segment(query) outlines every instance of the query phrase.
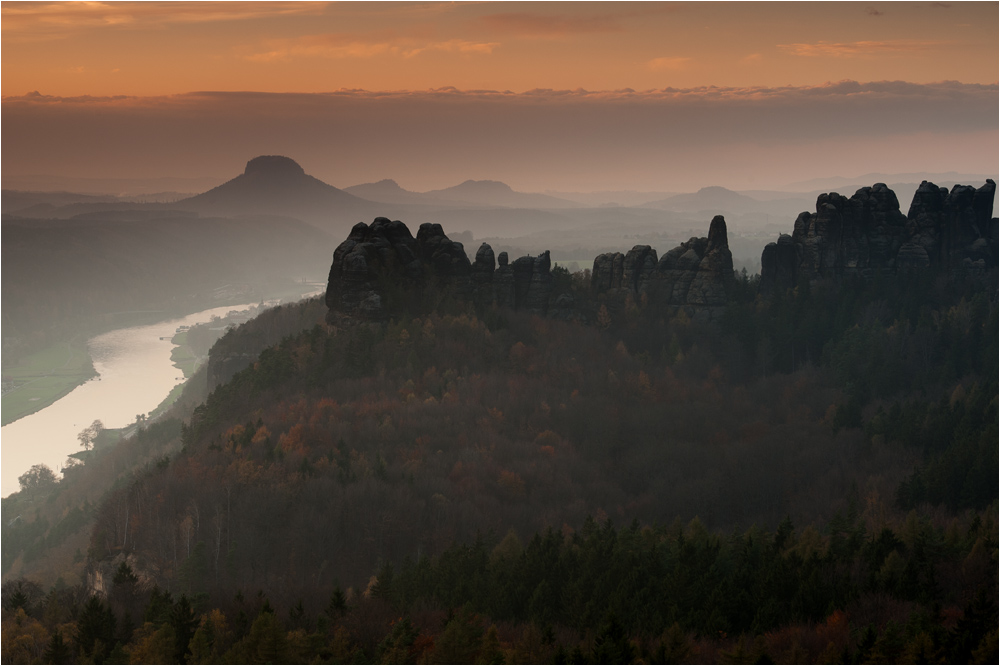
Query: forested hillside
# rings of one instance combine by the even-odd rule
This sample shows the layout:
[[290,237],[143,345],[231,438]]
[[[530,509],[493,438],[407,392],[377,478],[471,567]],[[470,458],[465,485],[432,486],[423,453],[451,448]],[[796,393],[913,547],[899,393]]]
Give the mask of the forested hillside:
[[[927,276],[840,284],[805,283],[767,300],[744,277],[721,323],[694,323],[682,314],[667,318],[639,303],[604,311],[592,325],[497,309],[411,317],[344,328],[317,326],[285,338],[208,396],[186,423],[167,420],[73,474],[110,473],[118,478],[101,502],[72,507],[72,483],[4,499],[4,563],[31,560],[72,531],[66,520],[92,525],[84,559],[88,585],[106,595],[87,602],[83,588],[56,586],[47,597],[29,582],[5,583],[5,614],[5,626],[43,650],[103,659],[450,661],[782,660],[844,661],[989,658],[996,650],[997,307],[982,283]],[[73,508],[60,523],[25,520],[24,508],[47,493],[49,503]],[[302,318],[292,311],[234,332],[226,353],[255,338],[254,325],[278,331]],[[566,282],[578,303],[595,298],[583,276]]]

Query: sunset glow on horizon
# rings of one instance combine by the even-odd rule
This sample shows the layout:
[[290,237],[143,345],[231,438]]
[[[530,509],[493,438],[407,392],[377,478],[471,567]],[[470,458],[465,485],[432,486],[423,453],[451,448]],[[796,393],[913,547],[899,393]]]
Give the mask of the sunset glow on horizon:
[[[445,186],[459,174],[507,179],[525,187],[590,187],[646,181],[647,186],[725,161],[712,173],[732,185],[763,186],[802,172],[792,161],[789,137],[829,155],[826,171],[841,171],[855,158],[857,171],[931,169],[992,170],[996,165],[997,3],[115,3],[3,3],[3,112],[9,131],[3,152],[5,173],[176,174],[226,176],[253,155],[275,151],[300,159],[309,172],[342,186],[377,177],[409,178],[413,187]],[[688,163],[659,169],[648,145]],[[927,155],[905,154],[918,133]],[[135,148],[154,158],[139,165],[126,151]],[[256,95],[253,109],[240,102],[240,95]],[[231,136],[234,127],[254,128],[250,135]],[[580,158],[603,153],[604,159],[581,165]],[[371,154],[392,154],[391,167]],[[477,138],[482,133],[496,135],[493,143]]]
[[321,92],[357,88],[369,90],[422,90],[446,87],[522,92],[538,88],[604,90],[705,86],[802,86],[846,79],[862,81],[897,80],[924,83],[947,80],[988,84],[997,82],[997,6],[993,3],[667,3],[130,3],[3,3],[3,96],[22,95],[35,90],[50,95],[161,95],[201,91]]

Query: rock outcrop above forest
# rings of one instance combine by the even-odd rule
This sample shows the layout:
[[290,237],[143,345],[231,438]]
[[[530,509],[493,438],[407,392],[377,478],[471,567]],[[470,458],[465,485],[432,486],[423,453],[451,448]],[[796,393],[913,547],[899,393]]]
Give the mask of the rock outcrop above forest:
[[620,304],[631,298],[634,302],[663,307],[673,311],[684,309],[691,315],[712,314],[726,305],[728,292],[734,280],[732,255],[729,248],[726,222],[722,216],[716,216],[711,222],[708,237],[693,238],[667,252],[658,260],[656,250],[646,245],[636,245],[627,254],[617,253],[603,254],[595,258],[592,274],[592,288],[596,294],[607,294],[606,298],[614,303]]
[[509,264],[506,252],[496,257],[490,245],[483,244],[476,253],[475,262],[470,262],[462,244],[448,238],[439,224],[423,223],[414,238],[405,223],[380,217],[371,224],[358,223],[344,242],[335,250],[326,293],[326,303],[330,311],[328,321],[334,323],[342,316],[367,320],[382,320],[392,312],[412,310],[426,311],[446,302],[473,303],[478,306],[500,305],[542,314],[547,313],[552,289],[551,263],[548,251],[536,257],[522,257]]
[[925,180],[918,188],[906,216],[902,214],[895,194],[883,183],[860,189],[849,199],[837,193],[822,194],[818,198],[815,213],[803,212],[796,219],[792,236],[782,234],[777,241],[766,246],[761,257],[761,289],[765,293],[794,286],[798,281],[857,276],[870,279],[878,270],[890,274],[931,269],[959,274],[979,274],[997,266],[998,222],[992,216],[995,182],[989,179],[980,189],[958,184],[949,191]]
[[[331,325],[344,318],[379,321],[396,312],[426,312],[448,303],[473,304],[478,308],[494,305],[567,319],[588,318],[578,311],[571,294],[555,294],[549,252],[510,261],[505,251],[496,256],[490,244],[481,244],[471,262],[462,244],[448,239],[439,224],[422,223],[414,239],[405,223],[378,217],[371,225],[359,223],[335,251],[325,298]],[[725,220],[719,215],[711,222],[708,237],[691,239],[658,258],[656,251],[648,246],[637,246],[627,253],[600,254],[594,261],[592,288],[612,308],[625,306],[630,300],[675,312],[682,308],[691,316],[713,314],[724,306],[734,277]]]

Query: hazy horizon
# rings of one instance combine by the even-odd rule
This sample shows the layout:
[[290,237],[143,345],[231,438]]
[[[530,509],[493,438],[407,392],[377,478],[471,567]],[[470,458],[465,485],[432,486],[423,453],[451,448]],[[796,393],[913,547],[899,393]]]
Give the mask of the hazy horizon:
[[737,189],[776,189],[794,181],[877,172],[991,172],[996,166],[997,85],[954,84],[843,83],[803,88],[584,93],[551,91],[516,94],[451,91],[288,95],[264,93],[199,93],[152,98],[61,98],[36,95],[3,98],[4,121],[16,129],[3,145],[4,175],[45,174],[97,178],[235,177],[248,159],[261,154],[284,154],[298,161],[307,172],[339,188],[391,178],[407,189],[422,191],[451,186],[466,180],[500,180],[521,191],[586,191],[611,189],[693,191],[710,184]]
[[39,174],[65,178],[132,179],[178,178],[228,180],[256,155],[277,154],[294,158],[308,173],[339,188],[391,178],[413,192],[440,189],[471,179],[501,181],[520,191],[693,191],[712,184],[736,190],[775,189],[796,181],[874,173],[995,173],[998,146],[997,5],[988,3],[757,4],[547,3],[424,4],[230,3],[37,4],[3,5],[3,181]]
[[[181,177],[164,176],[148,178],[115,177],[95,178],[49,174],[3,175],[3,189],[23,192],[56,193],[62,192],[92,196],[124,197],[139,200],[145,195],[172,194],[187,196],[202,193],[227,182],[243,171],[223,176]],[[845,176],[837,174],[764,187],[734,189],[708,182],[686,189],[651,189],[594,187],[587,189],[548,189],[531,191],[554,196],[576,194],[592,198],[602,194],[655,195],[671,196],[677,194],[695,193],[705,189],[720,188],[740,192],[800,195],[833,188],[868,185],[885,181],[890,185],[897,182],[918,182],[927,178],[936,183],[960,182],[964,184],[978,185],[985,178],[996,178],[996,174],[987,173],[943,172],[925,172],[903,173],[870,173]],[[489,178],[471,179],[444,183],[431,189],[417,189],[389,175],[385,177],[362,182],[334,185],[340,189],[349,190],[354,187],[377,184],[383,181],[393,181],[403,190],[417,194],[421,194],[454,187],[468,182],[499,182],[505,185],[510,183]],[[511,188],[520,193],[529,191]],[[843,190],[848,196],[854,192]]]

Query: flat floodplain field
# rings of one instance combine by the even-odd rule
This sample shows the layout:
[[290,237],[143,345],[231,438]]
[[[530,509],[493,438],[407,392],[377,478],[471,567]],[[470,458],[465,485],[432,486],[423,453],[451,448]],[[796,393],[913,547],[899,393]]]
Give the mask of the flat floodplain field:
[[174,366],[183,372],[185,379],[190,378],[204,359],[199,359],[187,344],[187,331],[182,331],[174,335],[171,340],[172,344],[177,345],[171,352],[171,360]]
[[96,375],[86,344],[74,342],[59,343],[24,357],[18,364],[3,368],[2,422],[5,425],[50,405]]

